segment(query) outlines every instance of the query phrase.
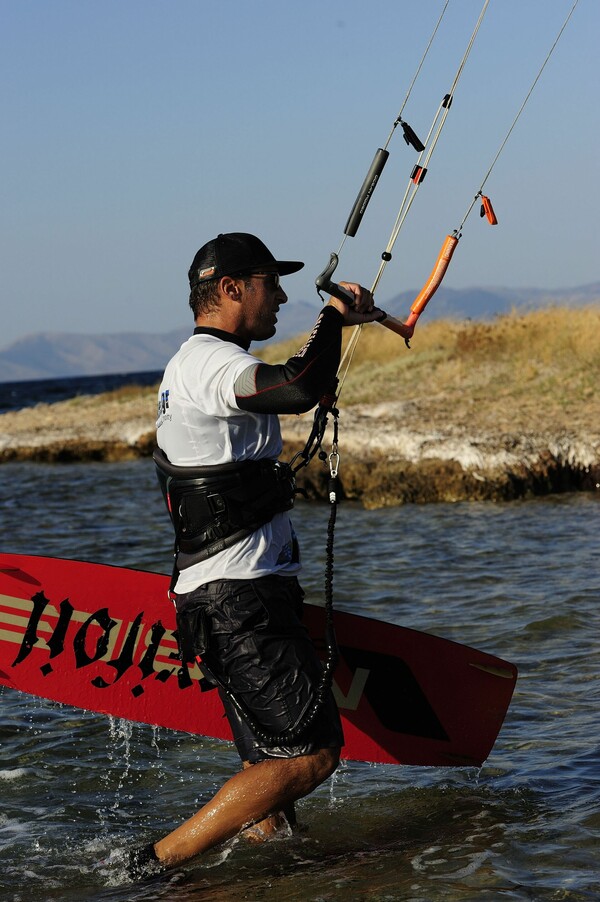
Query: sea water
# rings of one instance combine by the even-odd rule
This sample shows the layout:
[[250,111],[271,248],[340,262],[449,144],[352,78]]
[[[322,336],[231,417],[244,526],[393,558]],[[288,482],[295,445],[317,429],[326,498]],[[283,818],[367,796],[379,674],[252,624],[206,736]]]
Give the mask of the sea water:
[[[239,766],[230,744],[113,719],[0,689],[0,900],[53,900],[285,900],[385,900],[471,902],[493,900],[600,900],[600,562],[600,496],[569,495],[505,504],[440,504],[367,511],[349,504],[340,505],[335,546],[335,602],[340,608],[438,634],[498,655],[517,664],[520,674],[512,704],[496,745],[482,769],[435,769],[347,763],[331,779],[297,806],[302,832],[258,846],[235,840],[153,884],[132,885],[124,876],[124,849],[156,839],[190,816]],[[172,538],[150,460],[113,464],[7,464],[0,468],[1,550],[78,558],[168,572]],[[300,502],[293,514],[304,552],[303,583],[311,602],[323,599],[327,506]]]
[[100,375],[17,381],[0,383],[0,414],[9,411],[14,411],[41,403],[51,404],[66,400],[76,396],[88,396],[111,391],[126,386],[150,387],[159,383],[163,373],[154,371],[119,373]]

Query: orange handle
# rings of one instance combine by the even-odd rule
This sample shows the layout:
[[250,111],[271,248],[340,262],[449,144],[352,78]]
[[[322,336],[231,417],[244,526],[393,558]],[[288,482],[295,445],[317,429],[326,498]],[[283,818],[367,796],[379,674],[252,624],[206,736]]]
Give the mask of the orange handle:
[[459,240],[457,236],[448,235],[445,240],[429,278],[415,299],[411,307],[411,313],[419,316],[439,286],[446,272],[455,249]]
[[402,336],[407,343],[414,333],[415,325],[420,315],[440,284],[446,272],[459,239],[456,235],[448,235],[443,244],[435,265],[426,283],[411,306],[411,311],[405,323],[388,314],[384,319],[379,321],[381,325]]

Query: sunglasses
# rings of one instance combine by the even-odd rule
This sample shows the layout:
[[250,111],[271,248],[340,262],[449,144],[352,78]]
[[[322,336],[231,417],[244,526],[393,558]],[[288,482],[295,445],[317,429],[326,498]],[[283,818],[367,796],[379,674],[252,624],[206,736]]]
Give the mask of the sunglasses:
[[262,278],[268,284],[268,288],[272,290],[278,289],[280,285],[280,277],[279,273],[275,272],[264,273],[260,272],[250,273],[248,277],[249,279],[258,278]]

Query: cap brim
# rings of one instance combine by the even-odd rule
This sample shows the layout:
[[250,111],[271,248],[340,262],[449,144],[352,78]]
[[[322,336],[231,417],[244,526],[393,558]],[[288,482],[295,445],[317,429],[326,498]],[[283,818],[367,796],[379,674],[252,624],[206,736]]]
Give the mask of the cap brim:
[[277,272],[282,276],[288,275],[296,272],[303,268],[305,264],[303,262],[295,261],[274,261],[264,267],[265,271],[272,271]]

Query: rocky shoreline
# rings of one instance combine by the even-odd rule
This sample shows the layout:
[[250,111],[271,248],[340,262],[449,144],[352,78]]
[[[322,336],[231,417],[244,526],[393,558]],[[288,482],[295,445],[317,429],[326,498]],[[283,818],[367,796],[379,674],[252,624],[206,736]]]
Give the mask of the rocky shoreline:
[[[548,424],[525,409],[518,416],[500,418],[491,408],[484,417],[456,409],[437,399],[437,405],[420,405],[415,401],[343,407],[340,419],[340,477],[343,496],[371,508],[410,503],[476,500],[509,500],[559,492],[600,490],[600,428],[559,418]],[[19,461],[65,463],[77,461],[117,461],[151,456],[154,445],[154,393],[135,388],[97,397],[80,397],[52,405],[41,405],[0,415],[0,463]],[[311,426],[311,415],[282,418],[286,460],[303,446]],[[327,498],[328,464],[315,459],[299,476],[299,483],[311,498]]]

